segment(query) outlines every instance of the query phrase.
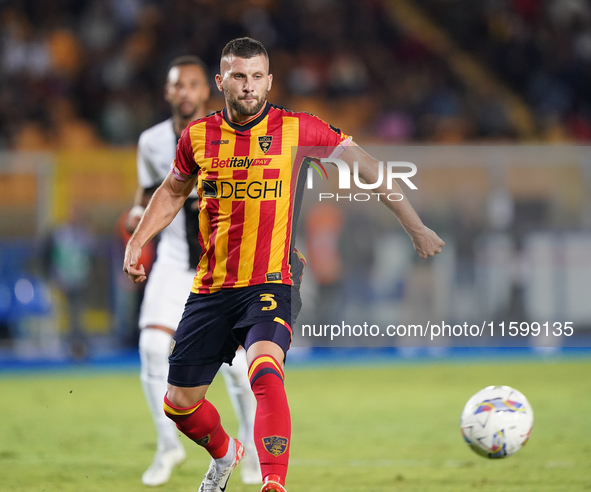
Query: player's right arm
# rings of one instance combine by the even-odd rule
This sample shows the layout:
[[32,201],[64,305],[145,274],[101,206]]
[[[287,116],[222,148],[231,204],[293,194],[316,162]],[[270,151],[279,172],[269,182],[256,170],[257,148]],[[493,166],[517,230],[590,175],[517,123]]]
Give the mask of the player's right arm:
[[[300,117],[305,119],[306,125],[305,135],[303,139],[303,146],[318,147],[331,150],[331,157],[337,157],[348,163],[351,170],[354,162],[359,162],[359,176],[368,183],[375,183],[378,179],[380,162],[368,154],[338,129],[331,126],[314,116],[305,114]],[[382,201],[395,215],[412,240],[414,248],[422,258],[427,258],[440,253],[445,243],[436,233],[424,225],[416,212],[395,181],[392,190],[387,190],[385,182],[374,191],[381,194],[397,193],[405,198],[400,201]]]
[[146,277],[143,265],[138,265],[142,249],[153,237],[170,224],[181,208],[197,182],[197,176],[189,177],[184,181],[179,180],[171,171],[162,184],[154,193],[135,231],[127,244],[123,269],[130,279],[136,283],[144,281]]

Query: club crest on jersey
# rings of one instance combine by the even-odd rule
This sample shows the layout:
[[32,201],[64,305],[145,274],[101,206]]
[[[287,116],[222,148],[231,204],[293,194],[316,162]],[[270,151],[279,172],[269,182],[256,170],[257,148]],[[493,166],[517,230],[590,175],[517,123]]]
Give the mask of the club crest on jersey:
[[275,436],[271,436],[263,438],[263,443],[266,450],[275,457],[279,456],[285,452],[287,448],[288,444],[288,439],[283,437]]
[[202,184],[203,190],[203,196],[206,197],[217,197],[218,193],[217,181],[213,180],[203,180]]
[[258,138],[258,142],[260,147],[262,151],[266,154],[270,148],[272,144],[273,136],[271,135],[266,135],[264,136],[259,136]]

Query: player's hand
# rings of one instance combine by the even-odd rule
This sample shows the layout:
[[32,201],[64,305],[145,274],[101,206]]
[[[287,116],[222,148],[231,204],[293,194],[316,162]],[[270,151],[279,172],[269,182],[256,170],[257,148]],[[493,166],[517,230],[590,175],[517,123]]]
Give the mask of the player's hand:
[[141,255],[141,247],[135,244],[133,240],[130,240],[126,246],[123,269],[124,273],[135,283],[139,283],[145,281],[147,277],[146,276],[144,266],[138,263]]
[[436,233],[424,225],[421,229],[411,234],[411,238],[415,249],[420,257],[424,259],[435,255],[441,253],[443,247],[445,243]]

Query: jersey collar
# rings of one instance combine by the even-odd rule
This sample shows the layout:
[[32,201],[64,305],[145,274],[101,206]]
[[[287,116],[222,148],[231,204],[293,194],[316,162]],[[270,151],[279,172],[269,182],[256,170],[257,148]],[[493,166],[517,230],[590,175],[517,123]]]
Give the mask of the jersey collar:
[[243,132],[248,131],[261,122],[267,115],[272,105],[267,101],[261,111],[257,116],[243,124],[231,121],[228,115],[227,106],[223,110],[223,117],[226,122],[230,127],[236,131]]

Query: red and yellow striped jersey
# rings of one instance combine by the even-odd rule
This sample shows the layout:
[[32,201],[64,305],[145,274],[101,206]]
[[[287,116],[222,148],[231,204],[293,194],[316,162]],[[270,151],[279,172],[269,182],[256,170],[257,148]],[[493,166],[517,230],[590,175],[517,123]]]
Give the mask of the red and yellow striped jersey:
[[313,157],[327,157],[340,146],[344,147],[351,141],[344,133],[310,114],[290,111],[267,102],[260,113],[244,124],[232,123],[225,109],[193,122],[184,130],[179,141],[173,166],[173,175],[182,182],[198,174],[200,222],[199,238],[203,251],[197,270],[192,291],[196,293],[209,293],[224,288],[235,288],[265,283],[299,284],[304,263],[294,247],[296,223],[304,189],[307,165],[298,149],[316,147],[318,153]]

